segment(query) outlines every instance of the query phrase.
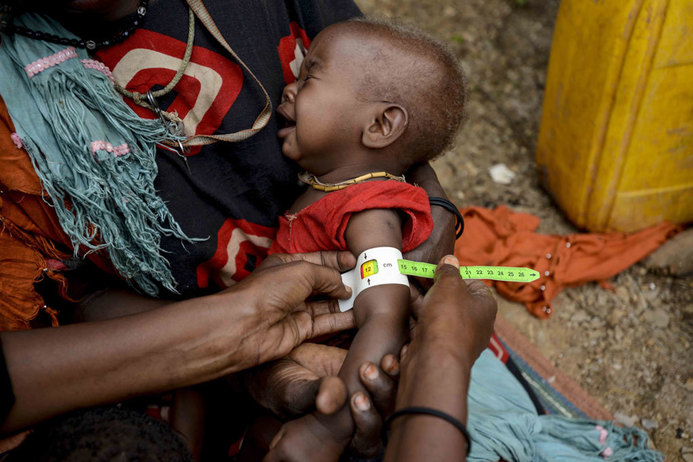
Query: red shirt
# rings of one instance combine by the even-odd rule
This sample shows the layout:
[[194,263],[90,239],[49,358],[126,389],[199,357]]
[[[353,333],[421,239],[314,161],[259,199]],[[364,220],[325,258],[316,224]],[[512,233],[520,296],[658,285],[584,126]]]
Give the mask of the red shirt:
[[331,193],[295,214],[285,214],[280,218],[279,227],[275,240],[270,248],[269,253],[297,253],[324,250],[348,250],[345,234],[349,220],[352,214],[371,209],[398,209],[406,218],[403,222],[402,237],[402,251],[406,252],[413,249],[426,240],[434,228],[427,194],[423,189],[403,182],[389,180],[359,183]]

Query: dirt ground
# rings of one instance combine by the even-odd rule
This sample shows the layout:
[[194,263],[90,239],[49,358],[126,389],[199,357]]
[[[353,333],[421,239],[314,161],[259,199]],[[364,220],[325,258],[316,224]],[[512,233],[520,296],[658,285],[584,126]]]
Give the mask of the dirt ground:
[[[449,43],[460,58],[470,82],[469,119],[452,150],[435,163],[436,170],[451,199],[459,206],[476,205],[490,207],[505,205],[516,211],[529,212],[541,218],[540,232],[548,234],[568,234],[576,231],[539,185],[534,171],[534,155],[553,28],[560,0],[356,0],[365,13],[400,18],[414,23]],[[635,425],[648,431],[655,447],[664,453],[668,461],[693,460],[693,369],[691,356],[693,337],[693,277],[673,278],[652,274],[642,262],[612,278],[613,293],[593,284],[564,290],[554,302],[555,314],[548,320],[539,320],[528,313],[524,306],[499,298],[500,314],[543,351],[549,360],[575,380],[626,425]],[[517,175],[509,186],[493,183],[487,169],[496,163],[503,163]]]

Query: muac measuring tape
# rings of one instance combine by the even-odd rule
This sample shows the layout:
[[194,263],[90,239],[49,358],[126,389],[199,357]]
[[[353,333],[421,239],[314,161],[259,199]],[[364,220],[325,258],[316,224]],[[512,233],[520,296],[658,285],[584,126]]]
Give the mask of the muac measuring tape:
[[[352,297],[347,300],[339,300],[340,311],[346,311],[352,308],[354,301],[360,292],[374,286],[386,284],[400,284],[409,286],[407,276],[434,278],[436,265],[427,263],[405,260],[398,249],[390,247],[377,247],[365,251],[359,255],[355,268],[342,274],[342,280],[344,284],[352,288]],[[498,281],[526,283],[534,281],[540,277],[539,272],[530,268],[518,267],[486,266],[460,266],[460,274],[463,279],[486,279]]]

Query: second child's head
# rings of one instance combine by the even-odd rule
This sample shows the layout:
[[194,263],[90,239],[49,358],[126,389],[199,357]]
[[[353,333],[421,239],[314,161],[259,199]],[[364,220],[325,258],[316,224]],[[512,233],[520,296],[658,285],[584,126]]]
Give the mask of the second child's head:
[[465,78],[453,54],[442,44],[416,29],[387,21],[367,19],[358,19],[332,25],[325,29],[314,39],[304,60],[297,81],[286,87],[278,111],[287,121],[287,126],[279,130],[284,154],[312,174],[337,178],[340,173],[357,175],[369,171],[386,171],[398,175],[415,163],[429,160],[441,154],[451,143],[463,119],[466,97]]

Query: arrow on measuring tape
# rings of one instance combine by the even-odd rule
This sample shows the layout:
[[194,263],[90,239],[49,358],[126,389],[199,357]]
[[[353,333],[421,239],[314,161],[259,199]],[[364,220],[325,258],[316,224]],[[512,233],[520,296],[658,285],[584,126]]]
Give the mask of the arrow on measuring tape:
[[[460,266],[460,273],[463,279],[485,279],[498,281],[527,283],[537,279],[541,276],[538,271],[529,268],[521,267],[485,266]],[[400,273],[405,275],[430,278],[434,277],[436,265],[432,264],[399,259],[398,264]]]

